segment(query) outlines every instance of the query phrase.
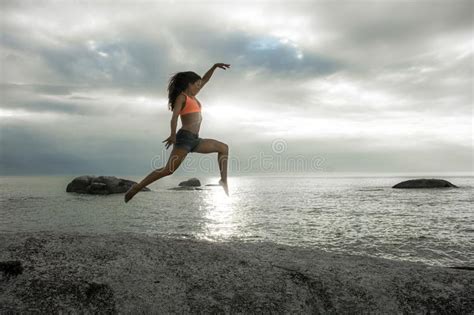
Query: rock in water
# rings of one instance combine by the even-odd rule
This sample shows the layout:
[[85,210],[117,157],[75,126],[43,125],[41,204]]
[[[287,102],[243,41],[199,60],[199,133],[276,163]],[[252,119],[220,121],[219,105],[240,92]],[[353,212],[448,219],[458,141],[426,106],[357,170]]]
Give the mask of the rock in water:
[[457,188],[457,186],[453,184],[448,181],[440,179],[412,179],[414,180],[409,180],[401,182],[393,186],[392,188],[440,188],[453,187]]
[[179,186],[196,187],[202,186],[199,180],[200,179],[195,178],[191,178],[187,180],[179,183]]
[[201,190],[205,190],[199,187],[193,187],[183,186],[179,186],[181,187],[176,187],[168,188],[168,190],[185,191],[190,191]]
[[[73,192],[85,194],[95,194],[106,195],[116,193],[123,193],[127,192],[132,185],[137,183],[133,181],[115,177],[116,176],[93,176],[85,175],[74,178],[67,186],[66,192]],[[141,190],[144,191],[150,191],[150,189],[146,187]]]

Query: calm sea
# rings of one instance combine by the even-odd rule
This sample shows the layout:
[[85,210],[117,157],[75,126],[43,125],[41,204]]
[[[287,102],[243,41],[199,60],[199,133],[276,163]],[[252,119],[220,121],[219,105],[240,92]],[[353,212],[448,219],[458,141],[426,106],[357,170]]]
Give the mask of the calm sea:
[[[320,248],[326,250],[368,255],[399,260],[417,261],[432,265],[452,266],[457,265],[474,266],[474,215],[473,208],[474,176],[438,176],[344,177],[263,175],[229,177],[230,198],[226,196],[222,188],[218,186],[204,186],[202,191],[176,191],[168,189],[177,186],[180,181],[190,178],[174,174],[150,185],[151,192],[141,192],[125,205],[122,194],[103,196],[66,193],[66,186],[76,176],[0,176],[1,197],[0,232],[35,231],[70,231],[108,233],[127,231],[187,238],[191,237],[213,241],[238,240],[250,242],[264,240],[285,244]],[[398,190],[390,187],[409,178],[442,178],[450,181],[460,188]],[[199,177],[203,185],[217,183],[219,177]],[[144,176],[118,176],[139,182]]]

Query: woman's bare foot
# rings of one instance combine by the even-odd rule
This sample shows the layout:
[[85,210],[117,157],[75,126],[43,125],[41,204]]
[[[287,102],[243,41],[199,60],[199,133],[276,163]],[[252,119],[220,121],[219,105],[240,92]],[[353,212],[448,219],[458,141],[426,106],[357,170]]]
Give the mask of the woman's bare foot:
[[227,181],[223,181],[221,178],[219,181],[219,185],[223,186],[224,189],[227,196],[229,196]]
[[138,193],[138,184],[133,184],[130,188],[125,194],[124,199],[125,203],[132,199],[135,194]]

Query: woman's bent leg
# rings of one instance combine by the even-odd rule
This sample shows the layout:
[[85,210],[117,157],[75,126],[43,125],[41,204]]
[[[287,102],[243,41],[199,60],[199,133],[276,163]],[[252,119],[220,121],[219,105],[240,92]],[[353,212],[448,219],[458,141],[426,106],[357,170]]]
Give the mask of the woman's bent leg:
[[218,163],[220,171],[221,178],[219,182],[223,187],[228,196],[227,174],[228,162],[228,156],[229,150],[228,145],[222,142],[218,141],[214,139],[202,139],[198,146],[196,148],[194,152],[201,153],[211,153],[218,152]]
[[137,193],[142,189],[148,185],[161,178],[172,174],[177,169],[188,153],[188,151],[184,149],[174,147],[172,152],[165,167],[155,170],[150,173],[139,183],[133,185],[125,195],[125,202],[128,202]]

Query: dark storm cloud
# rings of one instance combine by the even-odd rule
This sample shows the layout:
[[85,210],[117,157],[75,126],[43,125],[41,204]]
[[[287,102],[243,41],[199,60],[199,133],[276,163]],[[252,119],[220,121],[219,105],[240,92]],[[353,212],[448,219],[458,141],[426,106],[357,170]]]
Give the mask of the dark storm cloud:
[[[17,40],[13,45],[11,41],[4,41],[3,44],[12,49],[20,49],[23,53],[28,52],[33,53],[44,61],[47,67],[56,73],[57,77],[70,84],[80,84],[92,87],[128,87],[132,88],[138,86],[142,89],[150,90],[154,87],[162,85],[167,81],[166,74],[169,70],[166,59],[168,54],[166,43],[149,41],[138,39],[130,38],[121,42],[117,42],[105,40],[98,43],[96,49],[89,49],[84,42],[74,42],[58,47],[50,47],[40,44],[34,47],[34,43],[26,44]],[[99,53],[106,53],[106,57]]]
[[1,108],[9,110],[20,110],[28,112],[32,114],[39,113],[54,113],[70,115],[105,115],[111,110],[104,106],[98,106],[92,102],[97,100],[96,98],[75,96],[66,98],[57,97],[62,96],[69,95],[73,88],[66,86],[33,85],[31,84],[22,85],[18,84],[1,84],[0,89],[2,100]]
[[88,157],[66,152],[62,148],[60,143],[55,142],[55,140],[48,135],[28,127],[9,124],[3,124],[0,128],[2,136],[0,139],[1,148],[0,157],[1,174],[32,174],[61,173],[67,170],[74,172],[86,171]]
[[[134,174],[140,174],[151,170],[152,163],[151,158],[157,152],[158,140],[152,138],[142,141],[133,141],[127,137],[119,136],[109,130],[105,130],[108,126],[88,128],[88,122],[77,120],[73,122],[68,120],[58,121],[52,124],[47,122],[36,122],[25,125],[20,118],[0,124],[0,174],[108,174],[113,175],[118,173],[122,174],[130,172]],[[147,152],[143,155],[137,156],[136,152]],[[132,143],[133,150],[129,150],[129,143]],[[101,133],[105,135],[106,139],[100,137]]]
[[[331,74],[343,68],[343,64],[335,61],[326,56],[319,56],[311,54],[304,55],[295,48],[281,43],[276,38],[270,37],[265,37],[251,39],[244,48],[244,60],[242,64],[250,68],[257,66],[266,68],[269,73],[278,76],[290,75],[295,79],[303,79],[306,77],[313,77]],[[302,56],[298,57],[299,53]]]
[[[176,72],[176,68],[169,60],[172,53],[169,42],[163,36],[155,40],[124,31],[121,39],[105,38],[92,41],[88,44],[82,39],[64,41],[61,45],[50,46],[43,42],[33,40],[27,36],[26,30],[13,25],[1,42],[5,47],[25,53],[34,54],[43,60],[48,68],[55,73],[56,77],[70,84],[86,85],[92,88],[103,87],[121,87],[125,89],[147,91],[151,93],[158,87],[165,86],[171,72]],[[185,43],[197,54],[207,54],[204,58],[219,61],[224,55],[226,61],[242,71],[247,69],[264,68],[268,75],[283,76],[291,76],[295,80],[330,74],[345,67],[343,63],[329,57],[301,51],[297,48],[281,42],[276,37],[255,35],[238,32],[223,32],[215,29],[211,26],[201,25],[198,33],[195,28],[178,25],[170,29],[178,41]],[[201,68],[193,71],[202,71],[206,66],[211,67],[212,61],[206,65],[203,61]]]
[[278,37],[269,35],[251,34],[245,32],[216,29],[214,25],[200,25],[193,28],[186,25],[175,25],[172,30],[178,40],[185,43],[200,55],[205,55],[208,60],[220,60],[224,55],[226,61],[241,71],[258,68],[265,68],[265,74],[279,76],[290,76],[295,80],[330,74],[346,67],[344,63],[331,57],[303,51],[289,42],[285,43]]

